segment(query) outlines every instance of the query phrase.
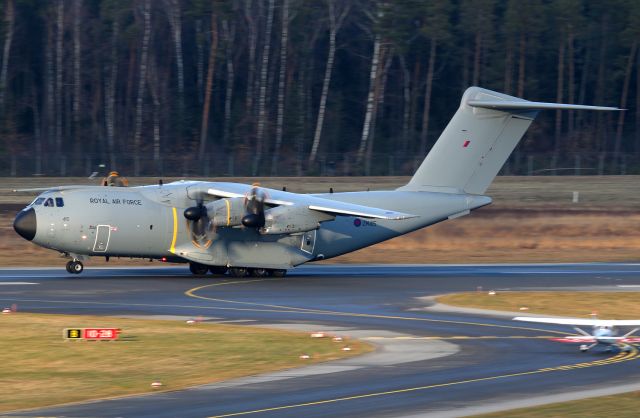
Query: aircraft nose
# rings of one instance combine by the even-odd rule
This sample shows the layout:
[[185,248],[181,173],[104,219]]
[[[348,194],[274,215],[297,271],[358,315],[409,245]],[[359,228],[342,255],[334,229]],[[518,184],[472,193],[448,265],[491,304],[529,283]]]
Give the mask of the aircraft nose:
[[16,232],[21,236],[26,239],[30,241],[35,237],[37,228],[36,216],[35,211],[32,207],[27,210],[22,210],[16,217],[13,225]]

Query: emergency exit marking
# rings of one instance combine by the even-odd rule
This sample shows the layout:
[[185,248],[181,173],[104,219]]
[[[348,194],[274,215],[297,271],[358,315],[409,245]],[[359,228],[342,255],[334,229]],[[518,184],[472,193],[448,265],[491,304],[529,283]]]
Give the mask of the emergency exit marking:
[[65,339],[90,340],[94,340],[98,341],[103,340],[116,340],[118,337],[118,335],[121,330],[117,328],[73,328],[71,329],[65,329],[63,334]]

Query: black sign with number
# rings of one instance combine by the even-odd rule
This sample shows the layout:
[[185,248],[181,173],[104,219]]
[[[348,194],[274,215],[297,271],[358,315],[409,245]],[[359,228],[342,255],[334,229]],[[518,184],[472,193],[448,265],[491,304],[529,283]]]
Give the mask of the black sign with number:
[[70,339],[82,339],[83,337],[82,329],[66,329],[65,332],[65,338]]

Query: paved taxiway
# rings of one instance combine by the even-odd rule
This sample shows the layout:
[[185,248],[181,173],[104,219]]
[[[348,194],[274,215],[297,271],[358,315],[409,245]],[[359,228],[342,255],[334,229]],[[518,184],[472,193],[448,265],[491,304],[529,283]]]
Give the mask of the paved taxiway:
[[0,306],[16,303],[21,311],[162,317],[171,316],[203,316],[214,322],[235,321],[252,325],[335,331],[339,334],[363,338],[381,346],[380,353],[345,362],[265,375],[178,391],[102,401],[10,414],[14,416],[99,416],[208,417],[213,416],[320,417],[456,416],[478,412],[526,403],[533,398],[627,384],[640,378],[637,350],[629,354],[579,353],[575,346],[550,342],[545,337],[566,334],[567,327],[518,324],[504,318],[425,310],[424,296],[477,289],[563,289],[636,290],[640,285],[640,264],[579,264],[571,265],[400,266],[309,266],[294,270],[284,279],[238,279],[190,276],[186,268],[86,269],[81,277],[68,275],[63,269],[0,269]]

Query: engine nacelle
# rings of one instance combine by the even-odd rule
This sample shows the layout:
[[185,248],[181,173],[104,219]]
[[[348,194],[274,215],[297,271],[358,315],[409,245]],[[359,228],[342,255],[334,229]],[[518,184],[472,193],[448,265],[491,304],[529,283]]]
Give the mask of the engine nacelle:
[[213,226],[218,227],[230,227],[242,225],[242,219],[246,214],[244,204],[244,198],[239,197],[235,198],[229,198],[217,200],[206,205],[207,209],[207,212]]
[[336,217],[315,211],[302,206],[281,206],[265,211],[265,226],[259,230],[261,234],[287,234],[311,231],[316,229],[320,226],[320,222],[331,220]]

